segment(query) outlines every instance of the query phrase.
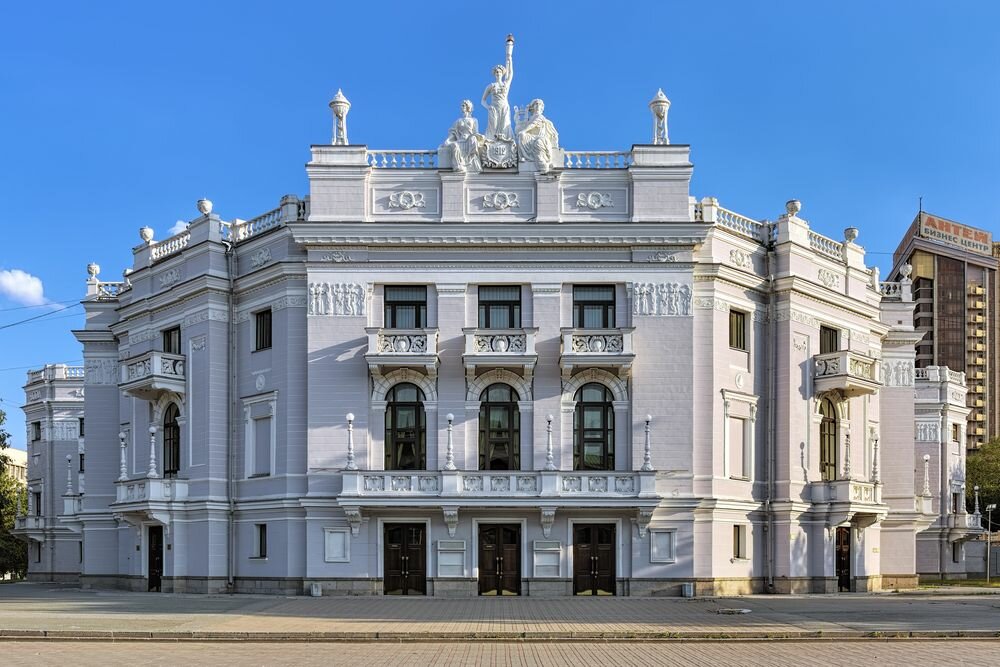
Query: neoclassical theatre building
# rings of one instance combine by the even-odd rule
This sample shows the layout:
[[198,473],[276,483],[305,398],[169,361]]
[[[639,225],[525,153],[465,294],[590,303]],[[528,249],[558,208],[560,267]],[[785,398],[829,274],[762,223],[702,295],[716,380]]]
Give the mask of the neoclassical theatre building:
[[774,222],[754,220],[690,194],[690,149],[667,139],[667,98],[660,92],[651,101],[653,140],[618,153],[566,150],[540,99],[510,113],[512,39],[484,95],[489,122],[481,129],[466,102],[439,148],[421,151],[375,150],[347,140],[347,98],[333,98],[334,141],[311,147],[308,196],[284,196],[276,209],[247,221],[221,219],[206,199],[184,232],[160,241],[145,227],[123,282],[104,282],[96,265],[88,267],[85,327],[74,332],[85,350],[86,488],[72,466],[67,489],[38,485],[65,500],[58,521],[81,541],[80,582],[142,590],[419,595],[659,595],[866,590],[914,586],[919,572],[964,576],[963,540],[978,533],[978,515],[966,513],[962,435],[966,418],[964,376],[942,367],[916,370],[911,281],[880,282],[850,227],[839,241],[813,232],[793,199]]

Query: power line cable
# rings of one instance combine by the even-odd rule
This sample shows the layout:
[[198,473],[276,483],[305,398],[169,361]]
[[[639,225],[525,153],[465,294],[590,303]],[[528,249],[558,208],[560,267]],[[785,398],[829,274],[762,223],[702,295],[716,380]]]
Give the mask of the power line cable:
[[69,299],[71,300],[53,301],[48,301],[47,303],[43,304],[30,305],[6,308],[0,308],[0,312],[4,312],[27,309],[47,307],[53,305],[61,305],[73,303],[79,301],[79,299]]
[[[43,318],[47,317],[56,313],[73,308],[81,304],[74,304],[76,305],[66,306],[50,312],[46,313],[8,324],[0,326],[0,330],[9,328]],[[58,320],[62,318],[54,318]]]

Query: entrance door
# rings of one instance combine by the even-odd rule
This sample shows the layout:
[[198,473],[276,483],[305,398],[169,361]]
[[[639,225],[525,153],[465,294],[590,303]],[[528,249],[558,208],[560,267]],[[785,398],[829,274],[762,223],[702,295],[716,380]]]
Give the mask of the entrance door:
[[161,592],[163,569],[163,526],[148,526],[148,591],[153,592]]
[[849,527],[839,527],[836,529],[835,556],[835,569],[838,582],[838,592],[851,591],[851,536]]
[[383,589],[385,595],[426,595],[426,526],[422,524],[386,524],[384,528],[384,559],[383,563],[384,575]]
[[480,524],[479,529],[479,594],[485,596],[513,596],[520,595],[521,574],[520,557],[520,526],[503,524]]
[[576,524],[574,528],[574,594],[579,595],[606,596],[615,595],[616,582],[615,571],[615,526],[611,524]]

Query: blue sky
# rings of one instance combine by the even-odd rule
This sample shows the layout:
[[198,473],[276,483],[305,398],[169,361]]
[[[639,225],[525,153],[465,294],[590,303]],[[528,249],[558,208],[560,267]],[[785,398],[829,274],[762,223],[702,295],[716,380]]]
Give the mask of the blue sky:
[[[860,242],[883,268],[923,197],[926,210],[1000,233],[995,197],[1000,181],[1000,3],[990,1],[686,2],[461,3],[235,2],[4,2],[0,63],[0,327],[81,299],[88,261],[98,262],[105,280],[115,280],[126,266],[140,226],[149,224],[161,239],[177,221],[196,217],[195,200],[207,196],[223,218],[248,218],[274,207],[284,193],[306,194],[308,146],[330,141],[329,99],[340,86],[353,104],[349,117],[350,140],[377,148],[432,148],[443,139],[463,97],[478,100],[510,31],[516,39],[512,104],[540,97],[568,149],[622,149],[650,140],[649,100],[661,86],[671,100],[670,140],[691,145],[695,166],[692,195],[718,197],[724,206],[755,218],[776,217],[789,197],[803,200],[802,215],[820,232],[838,238],[849,224],[861,228]],[[83,324],[77,307],[0,331],[0,402],[16,447],[25,446],[22,412],[25,367],[82,359],[70,329]]]

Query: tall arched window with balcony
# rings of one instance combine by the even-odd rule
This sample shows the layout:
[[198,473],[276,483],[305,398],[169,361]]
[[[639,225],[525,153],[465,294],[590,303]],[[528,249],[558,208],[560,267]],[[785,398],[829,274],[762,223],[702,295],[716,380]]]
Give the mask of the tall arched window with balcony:
[[167,408],[164,414],[163,425],[163,477],[176,477],[180,467],[180,456],[181,450],[180,441],[179,410],[175,403],[171,403]]
[[589,383],[580,388],[575,395],[576,405],[574,415],[574,470],[613,470],[615,466],[614,443],[614,422],[613,397],[611,391],[600,383]]
[[479,443],[479,470],[518,470],[520,466],[519,436],[520,416],[518,405],[519,395],[508,385],[499,383],[488,386],[480,396]]
[[838,426],[835,407],[830,399],[825,398],[820,401],[819,409],[821,417],[820,428],[820,472],[822,481],[835,481],[837,477]]
[[394,386],[387,394],[386,428],[385,433],[385,470],[426,470],[426,438],[425,415],[423,403],[425,397],[418,387],[408,382]]

